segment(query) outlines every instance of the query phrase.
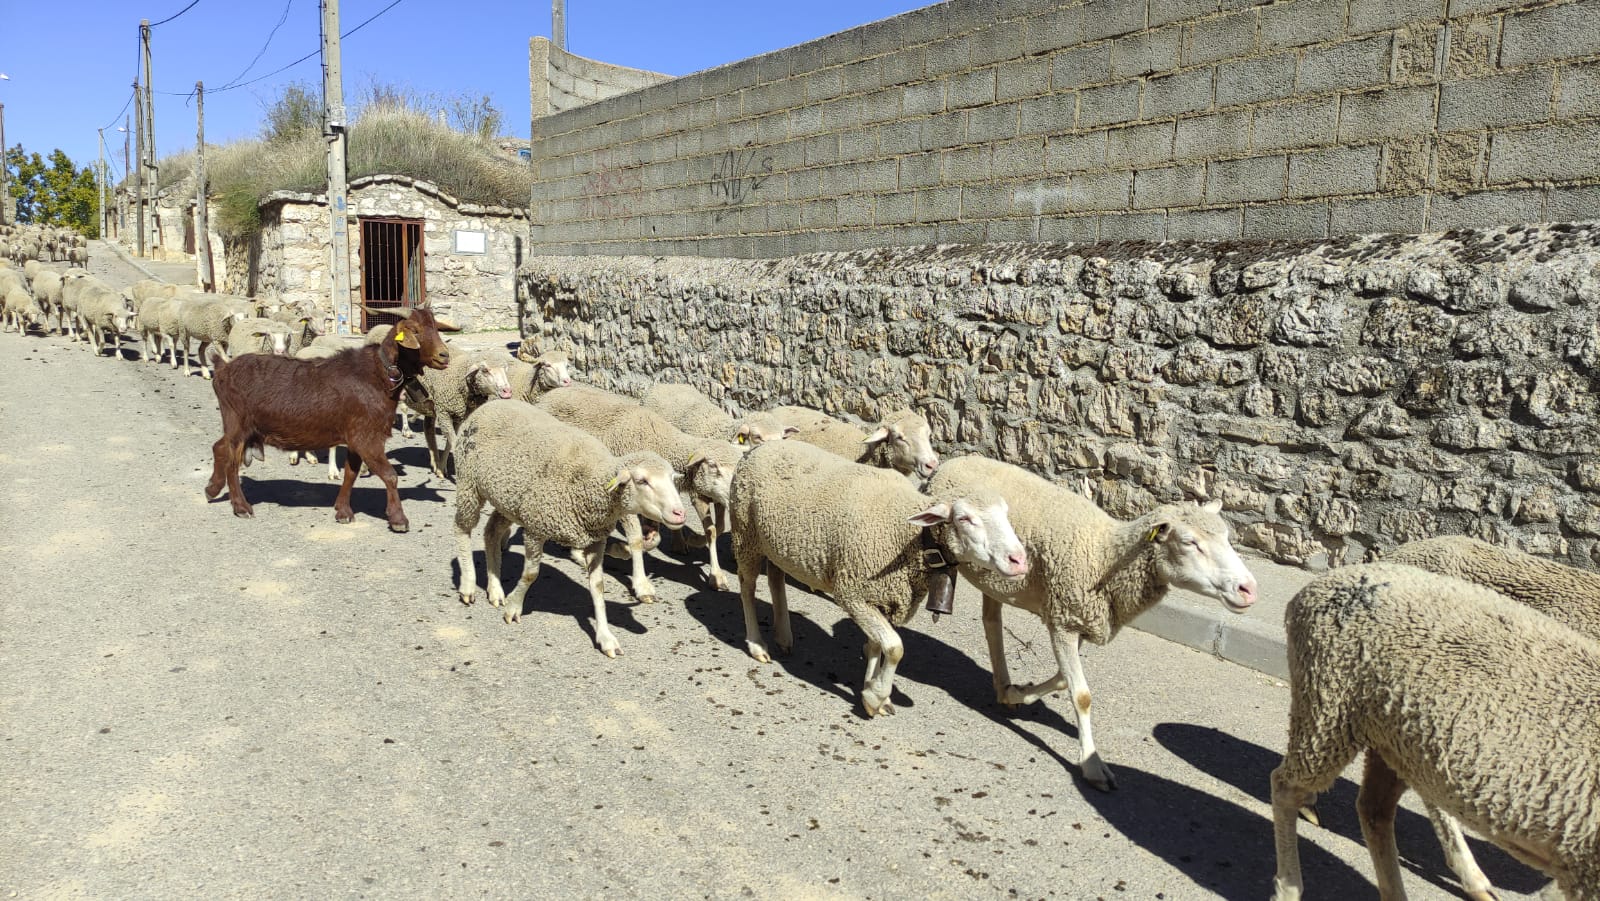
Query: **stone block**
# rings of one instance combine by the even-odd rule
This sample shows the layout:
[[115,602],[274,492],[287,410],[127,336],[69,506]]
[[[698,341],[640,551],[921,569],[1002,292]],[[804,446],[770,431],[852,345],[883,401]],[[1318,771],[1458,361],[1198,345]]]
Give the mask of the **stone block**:
[[1100,241],[1122,241],[1127,240],[1150,241],[1162,241],[1166,236],[1166,217],[1164,213],[1141,214],[1135,213],[1118,213],[1101,215],[1099,225]]
[[1061,217],[1041,220],[1038,229],[1038,241],[1092,244],[1099,240],[1099,216],[1091,214],[1082,216]]
[[1110,66],[1111,42],[1102,42],[1097,44],[1074,47],[1056,53],[1051,56],[1051,89],[1058,92],[1075,90],[1085,86],[1104,83],[1110,80]]
[[1488,173],[1489,181],[1496,184],[1524,180],[1575,180],[1600,176],[1600,122],[1591,121],[1496,133],[1492,138]]
[[1020,213],[1030,213],[1035,217],[1066,212],[1070,211],[1070,200],[1069,179],[1062,177],[1030,180],[1012,185],[1012,208]]
[[1225,63],[1218,66],[1216,81],[1216,100],[1219,107],[1253,103],[1286,97],[1293,93],[1296,64],[1296,55],[1292,53],[1282,53],[1255,59]]
[[1252,9],[1217,18],[1201,21],[1186,27],[1181,61],[1186,66],[1237,58],[1249,55],[1256,50],[1258,12]]
[[1048,138],[1046,150],[1046,171],[1058,173],[1097,169],[1104,166],[1107,154],[1107,132],[1103,130],[1082,134]]
[[927,71],[928,76],[943,76],[967,70],[971,67],[971,41],[969,36],[962,35],[937,41],[928,46]]
[[1217,11],[1219,7],[1215,0],[1149,0],[1147,12],[1148,25],[1153,28],[1168,24],[1187,21],[1205,16]]
[[1019,104],[1014,102],[980,107],[971,110],[968,115],[967,136],[968,141],[990,143],[1008,140],[1018,136],[1019,118]]
[[1242,228],[1242,209],[1234,209],[1168,211],[1166,239],[1171,240],[1224,240],[1238,237]]
[[1557,59],[1593,56],[1600,54],[1600,3],[1593,0],[1579,0],[1575,2],[1507,15],[1503,27],[1499,64],[1507,68]]
[[1540,221],[1543,217],[1543,192],[1536,189],[1477,192],[1460,196],[1436,195],[1432,198],[1428,220],[1428,231],[1441,231],[1456,228],[1480,228]]
[[1473,130],[1548,121],[1553,91],[1553,73],[1548,70],[1534,70],[1526,72],[1446,83],[1440,89],[1438,127],[1440,131]]
[[1303,46],[1337,40],[1345,32],[1346,0],[1297,0],[1293,3],[1277,4],[1264,8],[1261,13],[1260,38],[1262,49]]
[[1346,95],[1342,98],[1338,131],[1339,143],[1352,144],[1425,134],[1432,131],[1435,121],[1434,88],[1426,86],[1386,89],[1384,90]]
[[916,216],[918,222],[937,222],[957,219],[960,215],[961,189],[957,187],[916,191]]
[[1048,57],[1038,56],[1003,63],[998,67],[997,84],[997,99],[1003,101],[1038,96],[1051,91],[1051,80],[1050,61]]
[[1333,205],[1331,233],[1335,235],[1346,234],[1364,234],[1385,232],[1402,233],[1420,233],[1426,230],[1427,198],[1420,196],[1387,198],[1366,198],[1335,201]]
[[1300,60],[1296,91],[1301,94],[1323,93],[1382,85],[1388,81],[1390,70],[1390,52],[1393,42],[1388,34],[1328,46],[1307,49]]
[[1068,208],[1075,211],[1124,210],[1128,208],[1132,185],[1132,172],[1112,172],[1079,174],[1072,176],[1068,191]]
[[988,221],[984,240],[990,242],[1033,242],[1038,240],[1038,219],[1024,218],[1022,219],[997,219]]
[[1325,98],[1280,104],[1255,109],[1252,130],[1252,147],[1257,151],[1269,151],[1334,144],[1337,128],[1338,98]]
[[1375,145],[1353,148],[1336,148],[1291,155],[1289,160],[1287,197],[1302,198],[1334,195],[1374,193],[1378,190],[1378,172],[1381,148]]
[[1126,122],[1137,118],[1140,90],[1140,84],[1136,80],[1102,87],[1084,89],[1079,95],[1079,127],[1084,128]]
[[1206,167],[1202,164],[1193,164],[1154,169],[1141,169],[1135,173],[1132,204],[1135,209],[1152,209],[1174,207],[1196,206],[1204,202]]
[[1249,110],[1233,110],[1224,112],[1177,120],[1174,153],[1176,159],[1205,159],[1236,155],[1247,151],[1250,145],[1251,123]]
[[[839,131],[858,127],[864,123],[863,100],[859,97],[848,97],[823,104],[822,111],[824,128],[831,131]],[[744,142],[734,142],[739,145]]]
[[1039,54],[1060,48],[1070,47],[1082,42],[1082,8],[1077,6],[1047,11],[1024,20],[1018,25],[1025,33],[1025,46],[1027,54]]
[[1552,187],[1547,190],[1546,195],[1544,220],[1555,222],[1565,222],[1600,219],[1600,186],[1570,187]]
[[950,110],[995,103],[996,99],[996,69],[992,67],[951,75],[947,80],[947,105]]
[[882,58],[884,83],[889,85],[906,84],[923,80],[927,74],[927,48],[922,46],[908,46],[896,50]]
[[985,144],[944,151],[941,155],[941,183],[948,185],[987,181],[991,176],[991,169],[993,150],[990,145]]
[[1206,202],[1210,204],[1275,200],[1284,197],[1286,173],[1285,156],[1277,155],[1208,163]]
[[1204,68],[1157,78],[1151,78],[1146,81],[1142,99],[1141,117],[1147,119],[1163,118],[1201,111],[1211,108],[1213,97],[1213,69]]
[[[1004,60],[1016,59],[1024,55],[1024,36],[1021,29],[1014,23],[993,24],[972,34],[971,57],[972,65],[978,66],[991,64]],[[993,22],[994,18],[989,18],[988,22]]]
[[1350,0],[1347,26],[1350,34],[1362,34],[1396,28],[1412,22],[1440,21],[1444,17],[1447,0]]
[[1329,231],[1330,207],[1328,203],[1308,204],[1275,204],[1247,207],[1244,212],[1242,236],[1246,238],[1271,238],[1290,239],[1327,237]]
[[1082,39],[1087,42],[1116,37],[1138,31],[1145,27],[1145,3],[1122,0],[1089,0],[1080,7],[1082,14]]
[[1075,92],[1066,92],[1025,99],[1018,102],[1020,110],[1019,130],[1021,134],[1051,134],[1069,131],[1076,127],[1078,96]]
[[1557,117],[1563,119],[1600,115],[1600,64],[1571,66],[1558,70],[1559,86],[1559,96],[1557,106]]
[[[877,143],[878,128],[867,128],[839,133],[840,145],[839,160],[844,161],[858,161],[879,156]],[[793,166],[775,165],[779,171]]]
[[993,150],[992,175],[996,178],[1011,178],[1041,175],[1044,171],[1045,140],[1041,138],[1025,138],[994,145]]
[[[886,155],[894,156],[917,152],[922,149],[921,120],[909,119],[909,120],[885,123],[878,128],[880,151]],[[791,132],[794,126],[791,120]]]
[[1137,168],[1165,162],[1172,159],[1173,153],[1174,123],[1157,123],[1113,129],[1108,132],[1106,162],[1110,167]]
[[966,111],[956,111],[928,118],[920,121],[921,150],[936,150],[964,143],[966,127]]
[[1177,68],[1181,46],[1183,28],[1171,26],[1140,32],[1112,41],[1111,62],[1113,78],[1122,79],[1169,71]]
[[898,187],[902,190],[932,186],[941,183],[942,152],[930,152],[905,155],[898,158],[899,174]]

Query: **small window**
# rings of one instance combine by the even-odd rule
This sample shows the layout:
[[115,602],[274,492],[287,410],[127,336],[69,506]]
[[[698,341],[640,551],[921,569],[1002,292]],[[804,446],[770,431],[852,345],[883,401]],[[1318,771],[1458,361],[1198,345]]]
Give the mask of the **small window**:
[[531,159],[531,150],[524,148],[517,149],[517,154],[520,159],[527,160]]

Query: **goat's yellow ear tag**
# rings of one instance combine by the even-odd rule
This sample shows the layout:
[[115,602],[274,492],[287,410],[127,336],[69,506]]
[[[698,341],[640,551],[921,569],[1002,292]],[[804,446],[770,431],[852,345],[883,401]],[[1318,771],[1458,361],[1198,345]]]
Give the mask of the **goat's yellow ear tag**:
[[397,342],[404,341],[406,336],[403,330],[397,328],[394,334],[394,337]]
[[1146,541],[1152,543],[1156,541],[1161,530],[1159,525],[1152,528],[1146,537]]

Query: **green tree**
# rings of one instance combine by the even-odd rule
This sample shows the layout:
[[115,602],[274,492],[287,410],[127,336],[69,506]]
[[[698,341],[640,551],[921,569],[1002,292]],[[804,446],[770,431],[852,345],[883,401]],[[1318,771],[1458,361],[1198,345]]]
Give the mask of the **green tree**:
[[5,162],[11,173],[9,190],[15,202],[18,222],[69,227],[89,237],[99,237],[99,202],[97,181],[90,167],[78,168],[62,150],[54,149],[46,160],[38,152],[28,153],[19,143],[5,152]]

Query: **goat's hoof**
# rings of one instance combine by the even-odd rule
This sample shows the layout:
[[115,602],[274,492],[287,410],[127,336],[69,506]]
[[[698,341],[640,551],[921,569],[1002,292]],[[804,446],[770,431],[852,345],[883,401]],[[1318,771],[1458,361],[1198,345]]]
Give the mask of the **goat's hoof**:
[[214,500],[220,495],[222,488],[220,485],[214,486],[208,484],[203,491],[208,500]]
[[353,512],[340,512],[336,511],[335,521],[340,524],[350,524],[353,520]]
[[234,515],[239,518],[253,518],[253,508],[249,507],[234,508]]
[[390,531],[397,533],[407,533],[409,530],[409,525],[408,521],[403,521],[395,522],[391,521],[389,524]]

